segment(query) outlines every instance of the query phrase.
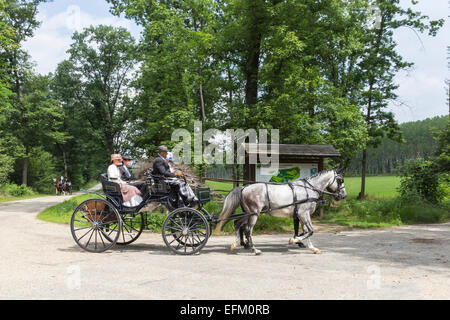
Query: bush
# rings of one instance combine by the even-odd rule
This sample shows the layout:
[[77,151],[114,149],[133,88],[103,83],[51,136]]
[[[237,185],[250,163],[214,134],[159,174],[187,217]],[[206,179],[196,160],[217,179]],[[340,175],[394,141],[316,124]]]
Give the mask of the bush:
[[161,213],[156,211],[152,213],[147,216],[147,226],[153,229],[154,232],[161,232],[164,221],[166,217],[166,215],[165,213]]
[[424,201],[417,200],[408,203],[402,202],[399,212],[400,217],[403,223],[407,224],[418,223],[440,223],[448,221],[450,218],[450,210],[444,206],[434,205]]
[[435,205],[423,200],[419,195],[414,198],[409,198],[408,202],[401,198],[385,200],[367,200],[363,201],[355,200],[347,200],[343,202],[338,206],[329,208],[321,221],[326,222],[333,222],[342,225],[347,225],[355,227],[378,227],[420,223],[440,223],[450,220],[450,204],[446,203],[439,205]]
[[428,161],[421,159],[408,160],[399,170],[401,175],[401,180],[399,190],[401,198],[407,203],[420,198],[425,201],[434,204],[440,203],[446,197],[446,190],[445,186],[448,182],[448,175],[440,172],[432,161]]
[[35,193],[31,188],[24,185],[9,184],[5,184],[0,187],[0,193],[4,194],[8,196],[17,197],[27,196],[34,195]]
[[29,177],[28,175],[29,183],[33,188],[33,189],[41,193],[54,193],[54,185],[52,179],[61,176],[55,169],[56,160],[50,153],[45,151],[41,148],[33,148],[30,153],[29,172]]
[[0,163],[2,164],[0,167],[0,184],[8,182],[8,178],[10,173],[14,170],[13,163],[14,165],[14,159],[11,157],[7,155],[0,154]]

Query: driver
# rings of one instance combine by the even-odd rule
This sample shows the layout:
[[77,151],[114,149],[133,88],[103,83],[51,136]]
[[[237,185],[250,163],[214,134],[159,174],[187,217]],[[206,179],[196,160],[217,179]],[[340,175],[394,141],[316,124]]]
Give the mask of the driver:
[[158,157],[156,157],[153,163],[153,174],[160,175],[166,177],[180,177],[183,175],[182,171],[176,170],[176,171],[172,173],[166,159],[169,151],[167,147],[165,146],[160,146],[158,149]]
[[179,195],[180,199],[179,204],[182,205],[187,205],[191,204],[197,200],[197,198],[192,190],[188,184],[180,180],[174,178],[183,176],[182,171],[176,170],[172,173],[169,165],[167,159],[166,159],[169,151],[167,147],[163,145],[158,148],[158,157],[155,158],[153,165],[152,174],[162,176],[166,178],[166,182],[170,185],[171,189]]

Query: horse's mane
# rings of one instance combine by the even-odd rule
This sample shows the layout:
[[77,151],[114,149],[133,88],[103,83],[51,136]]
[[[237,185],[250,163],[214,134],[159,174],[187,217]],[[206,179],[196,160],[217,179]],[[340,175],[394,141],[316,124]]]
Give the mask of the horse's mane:
[[324,174],[328,172],[334,170],[332,169],[328,170],[321,171],[313,175],[306,178],[301,179],[299,178],[294,180],[294,181],[307,180],[309,181],[310,180],[314,178],[319,177]]
[[321,171],[307,178],[307,180],[311,180],[310,179],[318,177],[324,174],[330,172],[328,171],[333,171],[333,169],[328,170],[322,171]]

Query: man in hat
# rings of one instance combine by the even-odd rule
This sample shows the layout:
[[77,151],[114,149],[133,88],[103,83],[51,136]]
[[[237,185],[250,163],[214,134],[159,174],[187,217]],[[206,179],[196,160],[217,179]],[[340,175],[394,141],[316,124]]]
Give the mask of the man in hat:
[[158,149],[158,156],[154,159],[152,173],[154,175],[164,176],[165,180],[170,186],[173,192],[179,198],[178,202],[178,206],[188,205],[195,202],[197,198],[192,190],[189,185],[182,181],[174,178],[183,176],[182,171],[176,170],[172,173],[169,166],[168,162],[168,155],[169,151],[166,146],[160,146]]
[[119,168],[121,175],[121,180],[122,180],[133,186],[137,187],[142,193],[144,196],[147,192],[147,187],[146,182],[142,181],[132,181],[135,180],[135,179],[131,173],[128,168],[130,167],[133,159],[132,157],[128,155],[124,155],[122,158],[122,164]]
[[180,177],[184,174],[181,171],[177,170],[172,173],[169,165],[167,159],[166,159],[169,151],[167,147],[165,146],[160,146],[158,149],[158,157],[156,157],[153,163],[153,170],[152,172],[154,175],[158,175],[166,177]]
[[124,155],[122,158],[122,166],[119,166],[119,169],[121,173],[121,179],[128,182],[132,180],[134,180],[133,179],[132,175],[128,168],[131,166],[132,157],[128,155]]

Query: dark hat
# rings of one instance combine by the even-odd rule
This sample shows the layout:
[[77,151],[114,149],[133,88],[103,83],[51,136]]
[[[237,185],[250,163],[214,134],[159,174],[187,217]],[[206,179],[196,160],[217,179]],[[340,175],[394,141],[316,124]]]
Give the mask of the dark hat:
[[132,157],[128,155],[125,155],[121,158],[124,160],[133,160],[133,158]]
[[163,145],[161,146],[159,146],[158,149],[158,153],[161,152],[169,152],[168,148],[166,147],[168,146]]

